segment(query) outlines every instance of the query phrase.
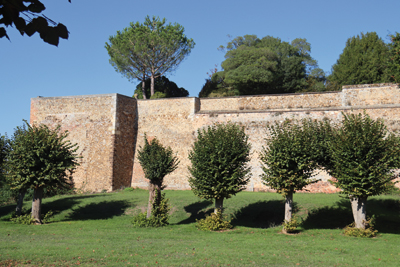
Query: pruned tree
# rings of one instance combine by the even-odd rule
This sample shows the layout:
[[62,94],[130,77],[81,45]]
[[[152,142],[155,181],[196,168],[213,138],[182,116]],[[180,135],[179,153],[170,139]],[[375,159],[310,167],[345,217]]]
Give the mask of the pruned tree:
[[77,144],[73,144],[67,139],[68,132],[62,132],[59,126],[52,130],[47,125],[31,126],[26,122],[27,127],[26,131],[22,131],[18,134],[14,135],[10,143],[10,151],[7,156],[6,161],[7,178],[8,182],[12,188],[21,191],[25,191],[29,188],[34,189],[34,194],[32,204],[32,216],[35,220],[37,224],[42,224],[41,215],[41,205],[44,188],[56,185],[60,187],[70,187],[72,183],[72,175],[77,166],[79,165],[77,161],[78,157],[75,153],[78,149]]
[[143,24],[138,22],[130,24],[130,27],[126,28],[122,31],[117,31],[116,36],[110,36],[109,41],[105,46],[110,57],[110,62],[117,72],[121,73],[129,79],[139,79],[142,83],[143,96],[145,96],[145,80],[149,77],[151,80],[150,92],[151,97],[155,93],[154,84],[154,80],[168,72],[175,70],[182,61],[191,51],[195,44],[193,40],[186,37],[184,33],[184,27],[179,24],[166,24],[166,19],[153,16],[151,19],[148,15]]
[[[43,14],[41,14],[45,9],[44,5],[40,0],[4,0],[0,2],[0,25],[2,24],[7,27],[10,26],[14,26],[22,35],[26,34],[30,37],[36,32],[40,33],[40,37],[43,41],[53,45],[58,46],[59,38],[68,39],[69,33],[67,29],[63,24],[55,22]],[[5,38],[10,39],[5,28],[0,26],[0,38],[7,37]],[[71,0],[67,1],[71,3]],[[24,4],[28,2],[28,5]]]
[[317,182],[313,177],[318,166],[315,157],[319,145],[319,141],[314,134],[313,128],[314,128],[313,122],[308,120],[294,121],[287,119],[282,123],[277,122],[273,125],[267,127],[268,137],[265,139],[266,143],[261,152],[260,157],[264,173],[262,177],[264,183],[285,197],[285,222],[290,222],[292,218],[293,208],[293,195],[296,191],[301,190],[308,185]]
[[400,139],[388,131],[382,119],[372,120],[369,115],[364,112],[363,114],[343,114],[343,118],[342,122],[332,134],[327,143],[330,154],[329,164],[326,164],[328,173],[337,179],[333,182],[338,188],[342,189],[341,193],[347,195],[350,199],[356,228],[365,229],[366,223],[366,205],[368,197],[381,194],[387,190],[389,185],[398,175],[394,170],[399,168],[400,150]]
[[145,143],[143,148],[139,146],[138,155],[138,159],[143,169],[145,176],[145,178],[149,180],[149,199],[147,211],[147,218],[150,218],[152,211],[152,206],[159,207],[159,203],[153,204],[154,200],[162,201],[161,191],[166,187],[163,185],[164,177],[173,172],[178,167],[179,161],[177,157],[173,155],[173,150],[169,147],[165,147],[155,138],[151,140],[151,142],[148,141],[146,135],[145,135],[144,139]]
[[197,130],[197,139],[193,144],[192,149],[189,153],[189,158],[191,162],[190,171],[189,183],[194,194],[202,199],[215,199],[215,214],[219,210],[223,211],[223,201],[228,198],[243,190],[250,179],[250,169],[247,165],[250,159],[249,155],[251,146],[248,140],[248,137],[241,126],[230,122],[226,124],[215,124],[206,128]]

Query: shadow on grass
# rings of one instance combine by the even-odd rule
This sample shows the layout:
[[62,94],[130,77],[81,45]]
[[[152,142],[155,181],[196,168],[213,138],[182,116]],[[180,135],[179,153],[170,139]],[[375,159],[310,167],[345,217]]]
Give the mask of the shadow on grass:
[[59,198],[52,201],[51,202],[47,201],[46,202],[42,204],[42,213],[45,214],[49,211],[51,210],[54,216],[55,215],[56,215],[62,212],[62,211],[71,209],[72,210],[75,205],[80,205],[78,204],[82,201],[79,201],[85,199],[98,197],[98,195],[85,195],[79,196],[75,195],[71,195],[71,196]]
[[353,222],[353,217],[350,204],[350,201],[343,199],[337,202],[336,202],[334,206],[327,206],[321,207],[311,210],[308,214],[307,218],[303,221],[302,226],[305,229],[341,229]]
[[16,206],[16,204],[7,204],[9,205],[1,206],[0,209],[0,220],[3,221],[9,220],[11,215],[15,210]]
[[203,219],[207,215],[211,214],[214,210],[211,208],[204,210],[208,207],[214,203],[212,201],[202,200],[204,201],[199,201],[186,206],[184,208],[187,213],[190,213],[190,217],[177,223],[178,224],[188,224],[196,222],[196,220]]
[[127,207],[132,207],[132,205],[126,201],[103,201],[96,203],[92,203],[76,208],[72,208],[72,212],[66,220],[74,220],[72,221],[81,220],[90,220],[109,219],[114,217],[123,215]]
[[[236,212],[233,216],[231,223],[236,226],[241,226],[257,228],[267,228],[274,227],[278,225],[281,225],[284,219],[284,200],[272,200],[270,201],[259,201],[255,203],[250,204],[242,208]],[[298,209],[295,205],[294,210]]]
[[[303,221],[302,226],[305,229],[341,229],[354,222],[350,201],[345,198],[337,202],[336,202],[334,206],[327,206],[314,209],[308,214],[307,218]],[[379,233],[387,233],[400,234],[400,200],[392,199],[369,199],[367,202],[367,218],[375,214],[376,221],[374,227]]]
[[[89,198],[98,197],[95,195],[86,195],[84,196],[76,196],[64,197],[51,201],[47,201],[42,204],[42,214],[46,214],[47,212],[51,210],[54,216],[64,211],[71,211],[67,218],[61,221],[80,220],[88,220],[107,219],[112,217],[117,216],[123,215],[127,207],[132,207],[132,204],[125,201],[104,201],[96,203],[85,204],[81,204],[81,200]],[[8,220],[15,209],[16,204],[11,204],[9,205],[0,207],[0,216],[1,220]],[[30,209],[30,205],[28,208]]]
[[381,233],[385,233],[400,234],[400,199],[371,199],[367,201],[367,216],[376,215],[376,220],[374,228],[378,230]]

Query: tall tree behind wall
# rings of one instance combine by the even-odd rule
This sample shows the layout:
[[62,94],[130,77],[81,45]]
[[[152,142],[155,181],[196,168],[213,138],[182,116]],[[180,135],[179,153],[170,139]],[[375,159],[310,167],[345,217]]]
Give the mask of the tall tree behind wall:
[[386,73],[388,49],[383,40],[374,32],[368,32],[368,33],[355,36],[347,40],[345,48],[336,63],[332,67],[332,72],[328,79],[328,89],[337,91],[340,90],[343,85],[368,84],[389,82]]
[[400,83],[400,33],[396,33],[395,35],[389,35],[391,41],[388,45],[389,50],[388,55],[388,61],[387,76],[390,82]]
[[106,48],[110,57],[110,62],[117,72],[119,72],[131,80],[138,80],[142,82],[142,95],[146,95],[144,90],[146,78],[150,78],[151,82],[150,90],[151,96],[155,94],[154,82],[156,78],[161,76],[168,72],[174,71],[183,60],[191,51],[195,44],[193,40],[186,37],[184,33],[184,27],[179,24],[166,24],[166,19],[153,16],[151,19],[148,15],[143,24],[138,22],[130,24],[130,27],[126,28],[122,31],[117,31],[116,35],[109,38],[110,43],[106,43]]
[[[290,93],[302,91],[307,91],[308,84],[307,78],[313,74],[316,78],[323,74],[322,80],[318,82],[322,85],[320,90],[323,90],[324,72],[318,68],[317,62],[310,55],[311,47],[309,43],[304,39],[297,38],[290,43],[282,41],[278,38],[267,36],[261,39],[254,35],[246,35],[242,37],[237,37],[228,43],[226,47],[219,47],[226,51],[225,58],[221,65],[223,70],[214,74],[206,83],[200,93],[200,97],[211,96],[243,95],[282,93]],[[316,68],[320,70],[315,72]]]

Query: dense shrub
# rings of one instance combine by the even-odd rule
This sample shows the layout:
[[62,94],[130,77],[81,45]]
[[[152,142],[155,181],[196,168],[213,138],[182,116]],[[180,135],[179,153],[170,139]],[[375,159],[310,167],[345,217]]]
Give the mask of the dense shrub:
[[217,212],[212,214],[208,216],[207,215],[205,219],[196,220],[197,224],[196,225],[197,228],[204,231],[216,231],[227,230],[232,228],[234,227],[230,224],[231,220],[224,220],[221,209],[217,209]]
[[[160,227],[168,225],[170,207],[169,206],[169,199],[165,198],[165,193],[163,193],[160,200],[156,199],[153,201],[152,206],[152,210],[150,218],[147,218],[146,213],[141,213],[137,215],[133,218],[132,223],[134,227]],[[156,193],[155,198],[158,198],[158,195]]]

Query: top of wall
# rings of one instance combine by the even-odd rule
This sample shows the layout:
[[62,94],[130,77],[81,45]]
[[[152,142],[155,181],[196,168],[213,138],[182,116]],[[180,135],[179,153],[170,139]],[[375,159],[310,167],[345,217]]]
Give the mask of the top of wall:
[[43,99],[62,99],[81,98],[88,98],[107,97],[124,97],[131,98],[131,97],[123,95],[116,93],[111,93],[109,94],[99,94],[83,95],[65,96],[48,97],[40,96],[33,98],[32,99],[32,100]]
[[[382,84],[347,85],[342,87],[343,91],[329,92],[316,92],[285,94],[254,95],[250,96],[238,96],[218,98],[204,98],[190,97],[159,99],[137,100],[138,110],[140,116],[152,115],[183,116],[188,116],[198,113],[227,112],[255,112],[309,110],[319,110],[361,108],[371,108],[392,105],[400,105],[400,92],[398,84],[391,84],[386,83]],[[47,100],[51,102],[62,99],[66,99],[105,98],[125,98],[134,99],[131,97],[115,93],[113,94],[103,94],[72,96],[50,97],[42,97],[32,98],[32,102]]]
[[200,98],[200,113],[219,112],[250,112],[280,110],[303,110],[324,109],[324,110],[374,107],[388,105],[400,104],[400,91],[397,84],[364,84],[366,85],[343,86],[343,91],[325,92],[314,92],[287,94],[272,94],[266,95],[238,96],[219,98]]

